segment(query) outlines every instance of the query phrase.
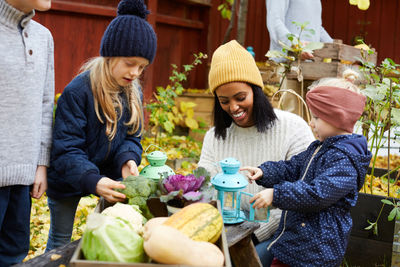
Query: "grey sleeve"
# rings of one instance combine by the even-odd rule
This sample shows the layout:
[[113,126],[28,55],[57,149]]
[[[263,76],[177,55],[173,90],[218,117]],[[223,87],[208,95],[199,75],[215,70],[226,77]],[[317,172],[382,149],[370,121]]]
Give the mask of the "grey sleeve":
[[55,88],[54,73],[54,44],[53,39],[49,31],[48,50],[47,67],[46,76],[45,87],[43,91],[42,114],[41,140],[40,151],[38,165],[43,165],[48,167],[50,160],[50,153],[52,137],[53,110],[54,104],[54,92]]
[[267,26],[269,33],[270,38],[272,42],[278,43],[278,41],[281,41],[290,46],[289,40],[288,42],[287,36],[290,32],[285,25],[285,19],[286,15],[289,5],[289,0],[266,0],[267,22]]

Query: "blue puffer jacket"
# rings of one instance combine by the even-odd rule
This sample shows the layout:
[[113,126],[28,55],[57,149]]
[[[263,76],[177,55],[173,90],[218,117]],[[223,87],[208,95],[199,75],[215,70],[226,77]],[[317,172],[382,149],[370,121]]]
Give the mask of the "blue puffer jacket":
[[[323,142],[315,141],[309,146],[307,150],[293,157],[289,161],[265,162],[260,167],[263,172],[263,177],[256,183],[265,187],[274,188],[273,205],[283,210],[279,228],[276,232],[271,247],[273,255],[281,261],[291,266],[339,266],[344,256],[352,226],[352,221],[349,209],[356,204],[358,192],[362,187],[371,157],[365,137],[353,134],[351,135],[341,135],[328,138]],[[313,154],[319,146],[321,148],[314,157],[303,180],[301,180]]]
[[[48,186],[47,195],[56,199],[74,196],[83,196],[95,192],[97,182],[103,177],[108,177],[112,179],[117,179],[121,177],[121,168],[126,161],[133,160],[139,165],[141,161],[142,147],[140,143],[141,139],[136,133],[132,135],[127,135],[128,127],[123,123],[129,120],[130,114],[126,103],[117,127],[117,133],[111,143],[105,133],[105,125],[98,120],[94,107],[94,100],[90,85],[89,72],[85,72],[76,77],[67,85],[58,101],[57,106],[53,136],[50,167],[48,171]],[[126,98],[121,94],[122,100],[126,102]]]

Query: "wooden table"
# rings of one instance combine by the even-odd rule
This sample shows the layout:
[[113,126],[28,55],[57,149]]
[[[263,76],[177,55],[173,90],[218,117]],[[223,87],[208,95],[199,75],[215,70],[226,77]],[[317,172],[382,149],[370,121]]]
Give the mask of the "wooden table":
[[[227,239],[231,258],[235,267],[257,267],[261,266],[261,263],[256,252],[254,245],[251,239],[251,234],[258,228],[260,224],[246,221],[242,223],[233,225],[225,225]],[[15,265],[13,266],[28,267],[58,267],[62,264],[68,266],[70,260],[80,240],[75,241],[61,247],[48,252],[34,258],[26,262]],[[51,261],[51,256],[52,254],[57,254],[61,256],[59,259]]]
[[251,234],[260,227],[259,223],[244,221],[243,223],[232,225],[225,225],[228,244],[230,256],[234,266],[236,267],[240,267],[244,266],[249,267],[258,267],[262,266],[254,245],[251,238]]

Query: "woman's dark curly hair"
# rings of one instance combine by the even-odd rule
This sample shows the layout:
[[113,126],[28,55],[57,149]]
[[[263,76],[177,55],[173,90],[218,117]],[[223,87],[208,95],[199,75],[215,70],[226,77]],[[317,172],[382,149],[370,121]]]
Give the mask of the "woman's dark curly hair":
[[[253,120],[257,128],[258,132],[264,132],[268,129],[273,126],[274,122],[277,118],[272,106],[260,87],[252,84],[248,84],[252,88],[253,94]],[[230,127],[233,121],[230,115],[222,109],[219,100],[215,94],[214,108],[213,112],[215,132],[215,137],[225,139],[226,137],[226,129]]]

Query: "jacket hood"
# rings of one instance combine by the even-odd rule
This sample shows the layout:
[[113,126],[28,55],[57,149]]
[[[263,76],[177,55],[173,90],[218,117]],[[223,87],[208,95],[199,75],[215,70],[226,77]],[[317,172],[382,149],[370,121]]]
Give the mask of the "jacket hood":
[[349,135],[344,135],[334,136],[327,139],[322,143],[327,146],[331,146],[343,152],[349,157],[357,171],[358,175],[358,189],[360,190],[364,182],[365,178],[372,155],[368,148],[367,140],[364,136],[357,134],[353,134]]

